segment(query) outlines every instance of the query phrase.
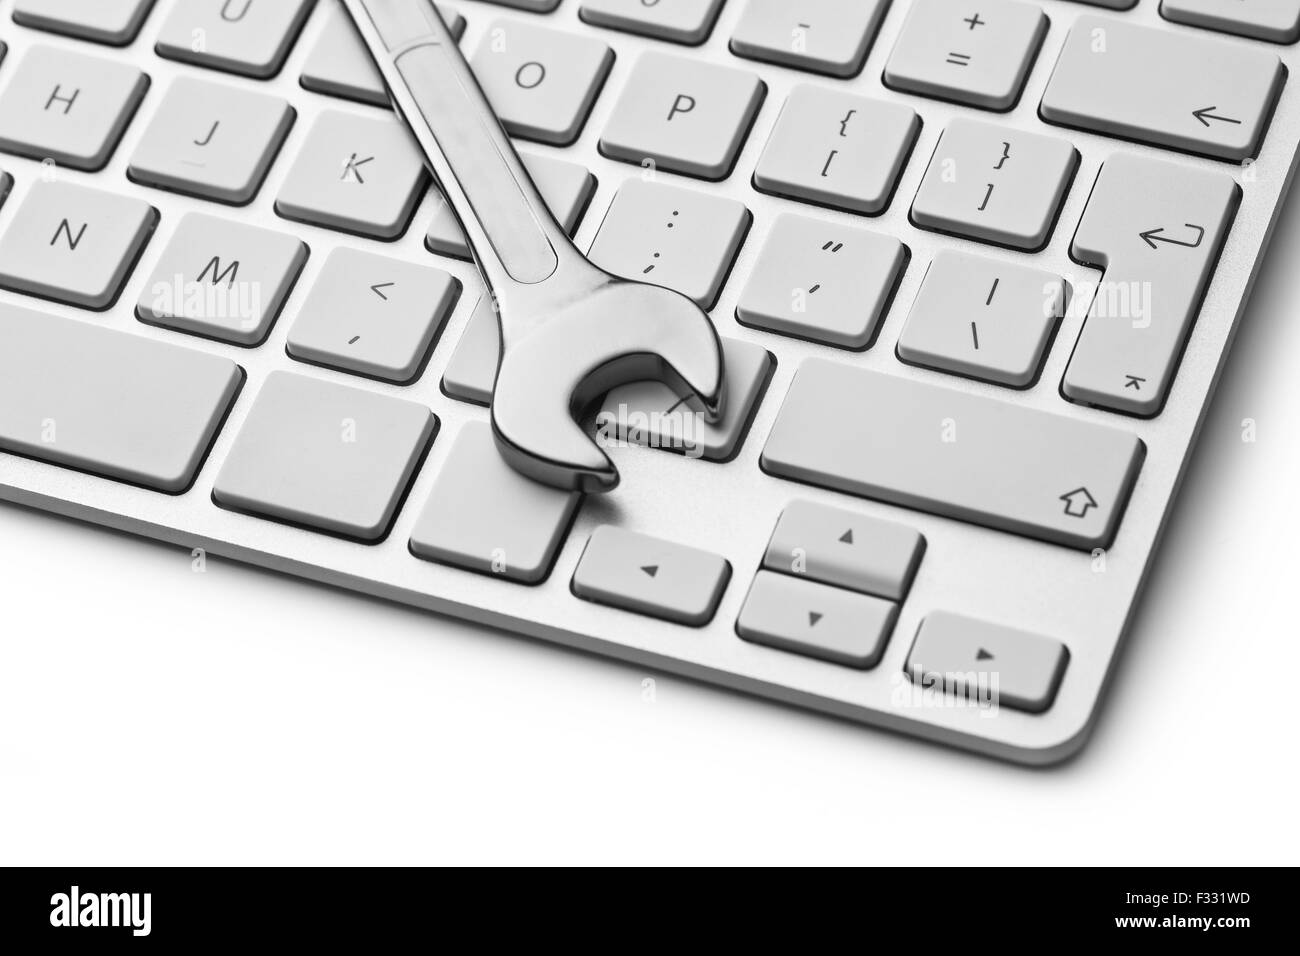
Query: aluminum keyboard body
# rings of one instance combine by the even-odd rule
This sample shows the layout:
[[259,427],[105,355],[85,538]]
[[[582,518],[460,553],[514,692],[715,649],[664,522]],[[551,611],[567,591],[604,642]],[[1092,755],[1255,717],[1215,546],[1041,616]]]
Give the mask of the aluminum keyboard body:
[[[580,163],[599,183],[575,241],[589,248],[618,189],[643,171],[600,154],[597,145],[639,53],[660,51],[736,68],[761,78],[768,92],[731,175],[715,183],[660,171],[661,181],[745,204],[754,221],[711,314],[721,336],[761,345],[775,356],[775,369],[739,451],[727,462],[711,462],[640,447],[613,451],[623,482],[614,494],[586,498],[545,582],[528,585],[418,559],[408,543],[454,438],[467,423],[486,421],[487,409],[449,398],[438,386],[478,298],[479,282],[472,264],[431,254],[423,242],[439,200],[426,195],[404,235],[387,244],[284,219],[274,202],[317,115],[325,109],[374,116],[379,109],[307,91],[298,81],[333,4],[318,3],[281,72],[267,80],[219,74],[157,56],[153,49],[170,4],[162,0],[132,45],[117,49],[15,26],[10,3],[0,2],[1,91],[32,44],[48,45],[133,64],[153,80],[142,107],[102,171],[57,170],[59,179],[143,200],[158,210],[161,224],[112,309],[94,313],[1,290],[1,301],[223,356],[244,368],[248,379],[192,488],[175,497],[0,452],[0,498],[195,549],[836,715],[1025,763],[1050,763],[1074,753],[1086,739],[1280,206],[1290,184],[1300,133],[1300,87],[1288,78],[1255,163],[1245,167],[1046,124],[1037,111],[1068,30],[1078,17],[1095,15],[1262,48],[1281,57],[1291,74],[1300,66],[1298,47],[1236,39],[1167,23],[1152,0],[1120,12],[1063,0],[1043,0],[1049,25],[1019,101],[1008,113],[992,113],[890,89],[880,79],[908,11],[908,2],[894,0],[858,76],[838,80],[739,58],[727,48],[745,4],[729,0],[704,45],[690,48],[588,25],[579,19],[580,0],[564,0],[553,13],[537,14],[479,2],[450,3],[468,22],[461,48],[473,52],[498,18],[521,20],[604,40],[617,54],[607,81],[575,143],[562,147],[526,143],[523,151]],[[1242,198],[1162,412],[1151,419],[1124,416],[1066,401],[1059,390],[1085,315],[1067,309],[1036,382],[1019,391],[905,364],[895,351],[929,263],[943,250],[963,251],[1060,275],[1077,287],[1099,277],[1070,258],[1070,244],[1103,161],[1118,153],[1146,154],[1241,180]],[[760,456],[800,363],[820,358],[1129,431],[1145,444],[1145,458],[1114,542],[1102,555],[773,477],[760,467]],[[366,544],[223,509],[213,503],[213,483],[248,415],[252,398],[272,371],[286,370],[428,405],[441,427],[386,538]],[[916,529],[925,538],[925,553],[878,663],[865,671],[741,640],[735,626],[780,514],[796,498],[819,502]],[[442,268],[457,277],[465,288],[422,375],[404,387],[299,363],[286,355],[287,334],[332,251],[342,246]],[[911,256],[873,345],[864,352],[846,351],[749,328],[735,321],[736,306],[774,222],[783,211],[819,219],[828,231],[854,226],[902,240]],[[917,228],[907,215],[942,131],[957,119],[973,119],[1070,141],[1079,153],[1079,166],[1047,246],[1034,254],[1015,252]],[[178,221],[191,211],[296,235],[312,252],[279,318],[260,347],[242,348],[139,322],[133,310]],[[916,109],[923,123],[892,200],[882,215],[866,217],[770,196],[753,188],[751,177],[789,92],[808,82]],[[298,117],[254,201],[236,209],[151,188],[128,180],[126,168],[164,89],[182,75],[277,95],[292,102]],[[921,701],[903,671],[920,623],[933,612],[951,612],[1050,637],[1069,647],[1069,663],[1053,705],[1043,713],[950,706]],[[654,536],[725,557],[733,573],[710,624],[693,628],[577,598],[570,586],[591,533],[602,524]],[[1,235],[44,170],[38,161],[0,153],[0,165],[16,182],[0,213]],[[834,414],[870,414],[870,409],[835,409]]]

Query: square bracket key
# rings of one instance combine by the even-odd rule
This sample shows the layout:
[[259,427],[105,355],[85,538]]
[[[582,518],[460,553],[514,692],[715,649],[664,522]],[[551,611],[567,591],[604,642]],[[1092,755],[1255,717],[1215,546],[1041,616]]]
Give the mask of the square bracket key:
[[911,218],[917,226],[1028,251],[1037,251],[1045,247],[1079,163],[1079,154],[1069,142],[1052,137],[1026,133],[972,120],[955,119],[944,130],[911,208]]

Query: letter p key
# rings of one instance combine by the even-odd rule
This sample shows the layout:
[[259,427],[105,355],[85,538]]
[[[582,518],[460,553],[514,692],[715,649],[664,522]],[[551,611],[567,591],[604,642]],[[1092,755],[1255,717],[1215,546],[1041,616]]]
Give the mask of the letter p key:
[[687,94],[677,94],[667,117],[667,121],[671,122],[675,115],[688,113],[694,110],[696,103],[695,98]]

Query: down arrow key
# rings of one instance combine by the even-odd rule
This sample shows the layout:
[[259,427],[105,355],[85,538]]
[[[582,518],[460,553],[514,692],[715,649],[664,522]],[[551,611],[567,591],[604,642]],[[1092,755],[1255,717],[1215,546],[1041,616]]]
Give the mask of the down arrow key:
[[897,610],[894,602],[815,582],[804,577],[764,570],[757,574],[736,622],[737,633],[749,642],[858,669],[871,668],[879,662],[892,630]]

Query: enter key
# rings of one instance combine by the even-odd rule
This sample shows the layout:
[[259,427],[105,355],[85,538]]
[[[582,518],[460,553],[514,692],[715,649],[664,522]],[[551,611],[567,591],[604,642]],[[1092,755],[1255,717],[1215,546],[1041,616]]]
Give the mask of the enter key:
[[1070,249],[1074,259],[1105,269],[1062,383],[1062,391],[1071,400],[1144,417],[1155,416],[1163,406],[1189,332],[1214,269],[1239,199],[1239,188],[1228,175],[1122,153],[1107,160],[1100,172]]

